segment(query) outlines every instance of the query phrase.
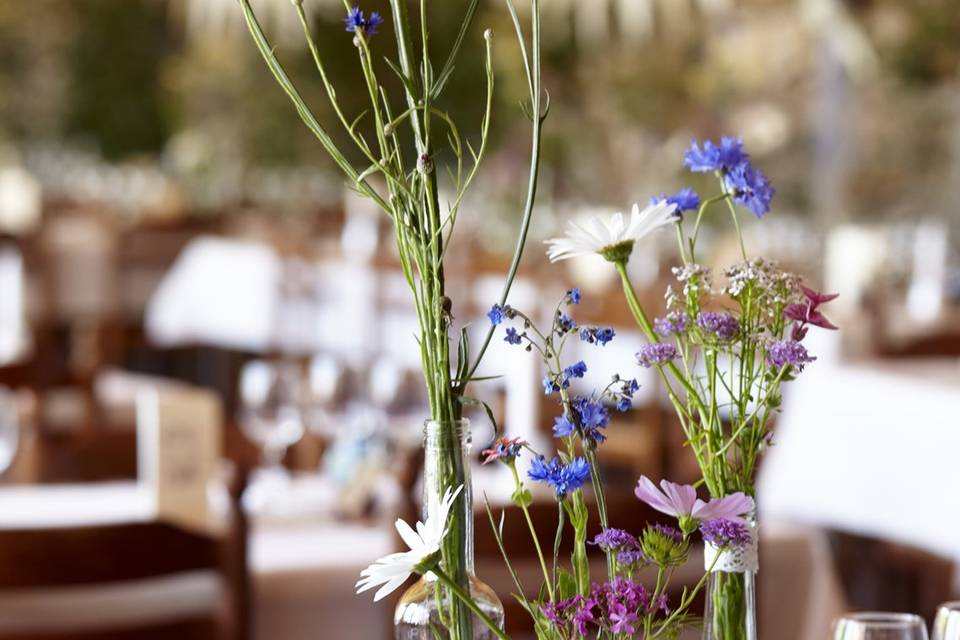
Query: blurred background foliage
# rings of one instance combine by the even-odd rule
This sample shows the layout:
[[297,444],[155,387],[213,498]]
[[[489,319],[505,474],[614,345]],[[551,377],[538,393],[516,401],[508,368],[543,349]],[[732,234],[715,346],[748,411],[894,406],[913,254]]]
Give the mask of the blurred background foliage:
[[[545,0],[545,75],[553,106],[545,147],[547,193],[558,199],[618,204],[679,183],[679,152],[693,135],[743,134],[779,187],[779,205],[798,212],[855,217],[954,208],[960,176],[960,0],[642,0],[583,3]],[[16,148],[42,143],[84,149],[109,162],[156,160],[171,174],[194,179],[229,171],[239,175],[253,167],[329,169],[331,165],[303,127],[250,44],[232,0],[0,0],[0,138]],[[518,103],[524,92],[522,71],[508,15],[500,0],[484,0],[441,106],[453,113],[463,134],[476,140],[482,114],[484,89],[482,30],[494,29],[497,83],[491,158],[484,182],[486,192],[508,192],[521,176],[528,135]],[[343,148],[357,158],[336,126],[288,0],[258,0],[262,16],[292,77]],[[366,104],[350,35],[343,31],[340,1],[306,0],[320,48],[347,113],[361,114]],[[456,35],[465,1],[429,2],[432,48],[438,68]],[[374,43],[377,54],[393,56],[392,31],[388,23]],[[380,81],[398,96],[399,84],[385,64],[378,60]],[[363,9],[386,11],[385,0],[369,1]],[[908,179],[898,168],[914,168]]]

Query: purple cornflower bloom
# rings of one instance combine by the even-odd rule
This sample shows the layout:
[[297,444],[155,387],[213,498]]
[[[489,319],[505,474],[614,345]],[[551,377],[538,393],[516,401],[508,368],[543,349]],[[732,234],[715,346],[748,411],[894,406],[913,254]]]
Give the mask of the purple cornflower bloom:
[[569,304],[578,305],[581,300],[581,292],[579,288],[574,288],[566,292],[566,300]]
[[778,340],[767,345],[767,352],[766,359],[769,365],[779,368],[789,365],[793,366],[802,371],[805,365],[816,360],[816,357],[810,356],[802,343],[791,340]]
[[590,469],[589,463],[582,457],[575,458],[568,464],[563,464],[559,458],[554,457],[549,463],[541,456],[532,460],[528,476],[532,480],[546,483],[553,487],[557,497],[563,499],[571,491],[579,489],[589,477]]
[[722,171],[726,172],[747,161],[748,155],[743,149],[742,139],[728,136],[723,136],[718,146],[710,140],[703,141],[702,148],[694,139],[684,157],[684,163],[692,172],[705,172]]
[[749,545],[752,541],[752,535],[748,526],[743,523],[724,519],[716,519],[701,523],[700,530],[705,541],[718,548],[735,548]]
[[754,213],[756,217],[761,218],[770,211],[770,203],[776,192],[770,182],[764,175],[748,161],[734,167],[728,171],[724,179],[725,185],[733,194],[734,201],[746,207]]
[[640,351],[635,354],[638,365],[648,368],[658,365],[666,364],[676,358],[679,354],[677,348],[673,345],[665,343],[650,343],[643,346]]
[[506,342],[513,345],[519,345],[522,341],[522,337],[514,327],[507,328],[504,340]]
[[596,327],[592,328],[585,328],[580,331],[580,339],[591,344],[596,344],[600,346],[604,346],[612,340],[616,336],[614,329],[610,328],[603,328]]
[[378,12],[371,12],[369,18],[365,18],[363,11],[357,6],[355,6],[348,11],[348,15],[344,20],[347,32],[359,33],[368,36],[376,35],[378,27],[383,23],[383,19]]
[[697,324],[703,329],[715,335],[718,340],[725,341],[729,341],[735,338],[739,331],[739,323],[737,319],[730,314],[717,312],[700,312],[697,316]]
[[599,546],[605,551],[619,550],[625,548],[638,548],[638,542],[636,537],[623,529],[611,528],[607,528],[595,536],[594,540],[589,544]]
[[509,438],[498,438],[491,447],[481,452],[481,455],[485,456],[484,464],[499,460],[507,462],[511,462],[518,457],[522,448],[529,443],[519,438],[507,439]]
[[679,218],[684,211],[695,211],[699,209],[701,204],[700,198],[696,191],[690,188],[683,188],[675,194],[669,196],[665,195],[651,198],[650,203],[657,204],[664,202],[676,205],[675,214]]
[[632,565],[646,562],[647,558],[640,549],[629,549],[627,550],[619,551],[617,555],[617,560],[620,565]]
[[655,319],[654,324],[654,330],[662,336],[679,335],[686,331],[687,325],[687,317],[681,313],[673,312],[664,317]]

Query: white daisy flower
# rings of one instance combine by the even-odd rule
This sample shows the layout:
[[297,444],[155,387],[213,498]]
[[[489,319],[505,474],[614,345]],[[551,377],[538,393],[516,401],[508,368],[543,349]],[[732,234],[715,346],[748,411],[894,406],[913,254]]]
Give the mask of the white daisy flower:
[[461,484],[455,491],[447,490],[442,499],[432,496],[428,509],[428,516],[425,523],[417,522],[416,531],[402,519],[398,519],[395,524],[398,533],[410,550],[389,555],[379,559],[361,572],[361,579],[356,585],[358,594],[377,586],[383,585],[375,594],[374,601],[379,601],[402,585],[413,573],[422,574],[437,562],[441,543],[448,531],[447,520],[452,504],[463,488]]
[[612,262],[624,260],[629,257],[635,242],[661,227],[676,221],[676,205],[663,201],[647,207],[641,211],[637,203],[633,207],[629,222],[625,222],[623,213],[615,213],[609,221],[605,221],[596,216],[589,218],[584,225],[571,220],[565,237],[547,240],[549,247],[547,253],[551,263],[587,255],[598,254]]

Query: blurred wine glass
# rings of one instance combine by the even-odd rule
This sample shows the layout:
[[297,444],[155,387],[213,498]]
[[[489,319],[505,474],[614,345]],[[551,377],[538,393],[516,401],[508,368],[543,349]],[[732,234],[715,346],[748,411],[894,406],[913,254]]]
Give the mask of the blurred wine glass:
[[877,612],[849,614],[838,619],[834,626],[834,640],[927,640],[928,636],[925,623],[919,616],[908,614]]
[[19,413],[19,407],[16,394],[5,387],[0,387],[0,474],[4,473],[11,465],[16,455],[18,449],[20,436]]
[[939,607],[933,628],[933,640],[960,640],[960,601],[954,601],[945,603]]
[[340,361],[332,355],[324,354],[313,357],[309,362],[307,375],[305,404],[306,422],[312,433],[327,438],[334,438],[345,398],[345,389],[346,371]]
[[246,435],[261,448],[263,467],[259,472],[244,496],[245,505],[255,511],[270,510],[281,511],[289,486],[289,475],[282,463],[288,448],[300,440],[304,434],[304,424],[301,405],[303,378],[299,365],[293,362],[270,362],[263,360],[253,360],[243,367],[240,377],[240,425]]

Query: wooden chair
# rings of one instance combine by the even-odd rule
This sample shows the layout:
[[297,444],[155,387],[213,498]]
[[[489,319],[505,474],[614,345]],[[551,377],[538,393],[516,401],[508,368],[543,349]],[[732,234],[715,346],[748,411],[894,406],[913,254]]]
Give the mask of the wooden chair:
[[[163,522],[139,522],[75,528],[0,531],[0,640],[148,640],[164,638],[216,640],[244,640],[249,637],[250,605],[246,564],[246,525],[240,510],[234,508],[227,534],[219,536],[197,533]],[[236,500],[242,482],[230,490]]]
[[939,603],[950,599],[954,572],[953,560],[912,547],[874,538],[833,531],[829,535],[831,550],[848,602],[853,609],[914,612],[931,621]]

